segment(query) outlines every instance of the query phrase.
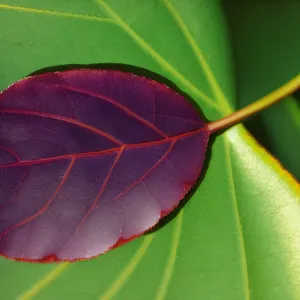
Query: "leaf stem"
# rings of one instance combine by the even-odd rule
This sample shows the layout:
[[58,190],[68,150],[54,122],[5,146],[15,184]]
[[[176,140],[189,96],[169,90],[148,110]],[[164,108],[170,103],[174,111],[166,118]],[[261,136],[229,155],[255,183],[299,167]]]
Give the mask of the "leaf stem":
[[225,117],[215,121],[208,123],[208,130],[212,133],[232,126],[249,117],[278,102],[290,94],[291,94],[300,88],[300,75],[298,75],[292,79],[288,82],[279,88],[267,95],[259,99],[253,103]]

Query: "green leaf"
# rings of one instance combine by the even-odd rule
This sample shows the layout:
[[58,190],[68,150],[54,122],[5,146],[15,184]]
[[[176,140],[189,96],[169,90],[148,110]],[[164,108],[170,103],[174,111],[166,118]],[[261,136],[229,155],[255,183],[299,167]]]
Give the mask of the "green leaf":
[[[217,137],[212,146],[211,159],[204,179],[191,198],[177,216],[160,229],[95,259],[71,264],[47,265],[19,263],[0,258],[0,267],[3,273],[0,285],[2,299],[132,299],[203,299],[207,300],[274,299],[296,300],[300,292],[300,229],[300,187],[290,175],[239,125]],[[0,88],[4,88],[13,82],[38,69],[61,64],[123,63],[148,69],[166,77],[194,99],[208,118],[213,119],[229,113],[235,102],[235,90],[230,48],[222,8],[218,1],[150,0],[110,1],[49,1],[27,0],[25,9],[23,0],[14,0],[7,4],[0,4],[0,67]]]
[[[300,69],[300,39],[295,38],[295,34],[300,27],[300,2],[283,0],[262,3],[249,3],[233,1],[228,1],[226,6],[230,22],[230,26],[234,43],[238,82],[239,82],[239,106],[242,107],[278,87],[299,73]],[[260,142],[268,148],[274,155],[280,159],[284,166],[300,180],[300,158],[299,154],[300,144],[300,107],[294,98],[288,98],[288,101],[284,101],[254,117],[245,124],[253,132]]]

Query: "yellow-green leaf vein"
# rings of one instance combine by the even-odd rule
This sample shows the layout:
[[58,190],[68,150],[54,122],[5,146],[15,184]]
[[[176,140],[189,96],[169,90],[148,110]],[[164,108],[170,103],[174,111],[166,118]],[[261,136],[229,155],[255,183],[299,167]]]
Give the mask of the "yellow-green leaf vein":
[[34,284],[32,288],[17,298],[19,300],[27,300],[31,299],[39,293],[42,289],[48,285],[54,280],[68,267],[69,263],[63,263],[56,267],[49,273],[43,278]]
[[169,0],[161,0],[164,4],[172,16],[175,22],[182,32],[187,42],[190,46],[200,66],[203,70],[210,85],[211,89],[220,105],[222,105],[224,112],[229,113],[231,112],[228,105],[228,102],[209,65],[204,55],[199,46],[196,42],[182,18],[178,12]]
[[43,14],[48,15],[61,17],[70,18],[80,19],[89,21],[108,22],[113,22],[111,19],[94,16],[89,15],[72,13],[66,12],[61,12],[50,10],[41,9],[24,7],[20,6],[14,6],[6,4],[0,4],[0,8],[2,9],[16,11],[27,13],[39,14]]
[[180,237],[183,220],[183,210],[181,210],[177,217],[176,224],[174,229],[173,234],[171,245],[169,258],[167,262],[161,284],[159,287],[156,297],[156,300],[162,300],[164,299],[168,289],[168,287],[172,277],[175,263],[176,259],[177,252],[179,244]]
[[185,87],[190,91],[196,95],[210,106],[218,109],[217,104],[209,97],[204,93],[197,88],[159,54],[140,36],[112,9],[109,5],[102,0],[96,0],[103,9],[132,39],[147,53],[164,69],[171,74]]
[[240,256],[244,286],[245,296],[245,300],[250,300],[250,296],[249,279],[248,272],[247,257],[244,240],[242,224],[241,223],[238,205],[238,202],[235,190],[234,176],[232,168],[230,149],[229,141],[228,141],[226,136],[223,137],[224,142],[225,158],[228,174],[229,182],[232,200],[232,205],[234,213],[238,235],[239,242]]
[[142,244],[130,261],[126,266],[121,273],[108,289],[107,289],[99,299],[102,300],[110,300],[123,286],[126,282],[127,280],[134,271],[138,265],[139,263],[146,253],[154,237],[154,235],[152,234],[145,237],[144,240]]

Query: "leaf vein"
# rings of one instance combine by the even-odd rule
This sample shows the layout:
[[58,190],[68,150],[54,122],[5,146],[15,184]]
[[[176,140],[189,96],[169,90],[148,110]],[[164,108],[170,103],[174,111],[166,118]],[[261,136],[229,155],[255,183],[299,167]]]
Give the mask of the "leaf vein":
[[135,270],[142,259],[146,253],[154,237],[154,233],[145,237],[142,244],[136,252],[135,254],[126,266],[122,271],[117,278],[112,284],[103,294],[99,299],[100,300],[110,300],[119,292],[126,282],[130,276]]
[[172,239],[168,261],[165,267],[164,274],[162,280],[155,298],[157,300],[162,300],[164,299],[168,289],[169,284],[171,280],[173,273],[176,260],[180,237],[183,220],[183,210],[181,210],[177,217],[177,222],[175,227],[173,231]]
[[164,154],[151,168],[135,181],[127,188],[122,192],[118,194],[115,198],[110,201],[114,201],[117,200],[120,198],[130,191],[142,181],[158,167],[160,166],[162,162],[166,160],[168,156],[174,147],[175,143],[175,141],[173,141],[168,149]]
[[140,148],[157,145],[156,146],[160,145],[169,141],[171,142],[180,140],[180,139],[195,135],[204,131],[208,131],[206,127],[200,128],[195,130],[179,134],[175,136],[169,137],[165,139],[151,141],[132,144],[124,144],[118,147],[114,147],[109,149],[95,151],[87,152],[83,152],[72,154],[69,153],[55,156],[30,160],[24,160],[20,162],[16,162],[4,164],[0,165],[0,169],[3,168],[10,167],[31,166],[31,165],[44,163],[54,161],[61,159],[80,158],[93,156],[97,156],[117,152],[123,147],[126,149]]
[[49,10],[33,8],[24,7],[20,6],[16,6],[5,4],[0,4],[0,9],[16,11],[27,13],[40,14],[56,16],[68,18],[83,19],[81,20],[94,21],[102,22],[115,23],[111,19],[93,16],[89,15],[72,13]]
[[1,210],[7,206],[15,201],[20,190],[29,172],[30,168],[30,166],[28,166],[25,170],[22,176],[18,185],[13,193],[12,198],[8,201],[1,205],[0,206],[0,210]]
[[158,64],[161,67],[171,74],[186,88],[192,92],[205,102],[211,107],[213,107],[219,110],[217,104],[209,97],[195,86],[178,71],[167,61],[155,50],[139,35],[112,9],[109,5],[102,0],[97,0],[97,2],[107,13],[120,27],[122,29],[139,45],[144,52],[149,54]]
[[12,150],[8,147],[6,147],[2,145],[0,145],[0,150],[2,147],[2,149],[12,155],[16,160],[20,162],[21,160],[19,156]]
[[153,130],[162,136],[162,137],[167,138],[167,135],[153,124],[142,117],[138,115],[120,103],[109,97],[101,94],[98,94],[80,89],[78,88],[70,87],[62,85],[57,85],[51,84],[51,86],[56,86],[66,90],[78,93],[84,95],[90,96],[103,101],[106,102],[110,103],[125,113],[129,116],[137,120],[152,130]]
[[35,296],[44,288],[51,282],[57,278],[69,265],[69,263],[63,263],[56,267],[43,278],[36,283],[31,289],[27,291],[22,295],[16,298],[19,300],[29,300],[33,298]]
[[97,206],[97,204],[99,201],[104,192],[107,185],[108,184],[112,174],[122,155],[124,150],[124,147],[122,147],[116,156],[110,168],[102,185],[99,191],[89,209],[76,229],[76,232],[80,231],[79,230],[83,225],[87,218],[90,214]]
[[223,108],[226,112],[228,109],[228,102],[211,69],[205,57],[204,53],[203,53],[190,32],[187,26],[178,12],[169,0],[161,0],[165,6],[172,16],[175,22],[180,29],[186,40],[188,44],[191,48],[200,66],[203,70],[210,85],[211,89],[220,105],[224,106]]
[[6,235],[11,231],[17,228],[30,222],[44,213],[50,206],[53,202],[68,178],[70,174],[75,162],[75,158],[72,158],[71,160],[64,176],[58,185],[56,189],[49,200],[47,201],[45,205],[34,214],[31,216],[8,228],[2,232],[0,234],[0,238],[1,238]]
[[11,109],[13,110],[6,109],[2,109],[4,110],[0,110],[0,112],[14,114],[32,115],[33,116],[52,119],[60,121],[63,121],[67,123],[73,124],[77,126],[85,129],[92,132],[104,137],[117,144],[121,146],[124,144],[109,134],[99,129],[89,125],[83,123],[77,120],[76,120],[66,117],[55,114],[40,112],[31,111],[23,110],[17,110]]
[[246,251],[242,225],[239,211],[238,202],[236,194],[235,184],[234,180],[233,173],[231,158],[230,147],[229,142],[226,137],[223,137],[225,152],[225,162],[227,166],[230,187],[229,188],[232,194],[232,205],[234,210],[234,214],[236,221],[237,228],[239,240],[239,244],[241,252],[241,264],[242,268],[244,285],[245,289],[245,300],[250,300],[250,294],[249,279],[248,268],[247,255]]

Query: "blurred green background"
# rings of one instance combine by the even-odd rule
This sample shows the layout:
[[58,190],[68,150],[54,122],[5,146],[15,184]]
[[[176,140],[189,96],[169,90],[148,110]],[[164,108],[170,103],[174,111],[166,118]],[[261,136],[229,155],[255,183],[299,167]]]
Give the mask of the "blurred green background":
[[[299,36],[300,28],[300,2],[295,0],[267,0],[263,1],[224,1],[224,6],[229,24],[234,50],[238,95],[238,106],[242,107],[277,88],[284,82],[300,73],[300,40]],[[300,181],[300,98],[299,93],[292,96],[245,122],[248,129],[253,133],[260,143],[265,147]]]

